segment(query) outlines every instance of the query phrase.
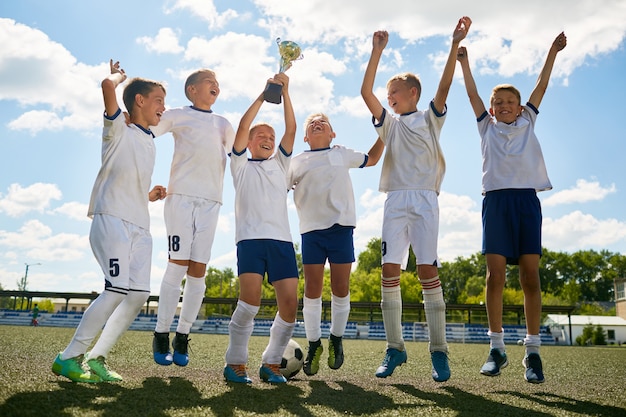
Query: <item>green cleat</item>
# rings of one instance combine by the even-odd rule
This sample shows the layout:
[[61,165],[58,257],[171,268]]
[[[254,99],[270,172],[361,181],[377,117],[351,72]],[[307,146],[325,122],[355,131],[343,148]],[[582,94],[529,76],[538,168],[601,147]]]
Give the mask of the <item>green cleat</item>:
[[101,378],[96,375],[91,373],[89,370],[84,368],[83,362],[84,356],[80,355],[75,357],[64,360],[61,359],[61,353],[59,353],[55,359],[52,366],[52,372],[56,375],[65,377],[74,382],[95,383],[102,382]]
[[307,356],[303,365],[303,370],[306,375],[311,376],[316,374],[319,370],[319,364],[321,355],[323,351],[323,348],[320,339],[314,342],[309,341],[309,344]]
[[103,381],[113,382],[117,382],[122,381],[123,378],[116,372],[110,369],[107,365],[103,356],[99,356],[96,358],[88,359],[86,362],[92,373],[96,375]]

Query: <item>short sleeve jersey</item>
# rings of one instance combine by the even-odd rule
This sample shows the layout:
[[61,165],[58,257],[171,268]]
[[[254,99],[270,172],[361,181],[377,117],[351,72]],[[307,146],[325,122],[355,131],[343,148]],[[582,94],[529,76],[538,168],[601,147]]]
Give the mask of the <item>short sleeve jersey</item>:
[[168,132],[172,133],[175,141],[173,159],[171,165],[168,194],[181,194],[194,197],[199,197],[222,203],[224,174],[226,165],[227,154],[232,148],[235,134],[231,124],[227,119],[210,111],[204,111],[190,106],[165,111],[158,125],[150,128],[157,137]]
[[439,114],[434,108],[432,100],[428,110],[422,111],[417,111],[397,117],[390,115],[385,108],[378,124],[373,118],[378,135],[386,145],[386,150],[381,171],[379,191],[384,192],[403,190],[431,190],[439,193],[445,172],[445,160],[439,142],[441,130],[447,114],[446,109],[443,114]]
[[316,230],[324,230],[336,224],[356,227],[356,218],[354,194],[351,179],[349,173],[349,168],[361,168],[366,165],[368,158],[366,154],[343,147],[335,146],[334,147],[316,150],[309,150],[293,157],[288,174],[288,187],[294,187],[294,200],[299,216],[299,226],[301,234]]
[[289,225],[287,206],[287,172],[291,159],[280,146],[278,152],[272,158],[265,160],[248,159],[246,148],[240,155],[232,150],[230,167],[236,192],[235,199],[236,242],[253,239],[270,239],[291,242],[292,238]]
[[127,126],[120,109],[116,114],[110,117],[104,115],[104,125],[102,138],[102,164],[94,184],[90,200],[88,214],[90,218],[97,214],[104,214],[114,216],[145,229],[149,230],[150,222],[148,207],[151,178],[155,163],[156,149],[151,131],[142,128],[134,124]]
[[553,189],[548,176],[540,144],[534,132],[534,128],[538,110],[528,103],[514,123],[510,124],[499,122],[489,116],[487,111],[477,119],[478,127],[481,138],[481,146],[483,162],[482,189],[483,194],[490,191],[504,189],[533,189],[537,191]]

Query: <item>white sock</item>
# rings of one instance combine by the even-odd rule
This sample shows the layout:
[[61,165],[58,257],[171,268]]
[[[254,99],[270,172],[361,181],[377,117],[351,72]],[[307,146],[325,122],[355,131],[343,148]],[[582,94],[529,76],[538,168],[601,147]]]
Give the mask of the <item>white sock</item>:
[[230,364],[237,365],[246,364],[248,360],[248,343],[254,327],[254,318],[259,310],[259,306],[253,306],[244,302],[239,300],[236,308],[231,317],[229,324],[229,344],[225,356],[226,364]]
[[150,295],[148,291],[143,292],[139,291],[130,291],[113,312],[107,321],[98,340],[91,351],[90,356],[94,358],[101,356],[106,358],[111,349],[136,318],[142,308]]
[[170,262],[169,261],[161,284],[158,305],[157,323],[154,331],[160,333],[169,333],[173,319],[177,309],[181,293],[181,284],[188,267]]
[[490,348],[492,348],[499,349],[503,354],[505,350],[504,337],[504,332],[496,332],[488,331],[488,335],[490,339]]
[[204,277],[197,278],[188,276],[184,286],[182,306],[176,332],[184,334],[189,334],[192,326],[197,317],[205,295],[206,285]]
[[93,341],[100,332],[108,319],[116,308],[122,301],[126,295],[105,290],[91,303],[84,313],[72,339],[61,355],[61,359],[64,360],[86,353]]
[[304,295],[302,312],[304,321],[307,340],[311,342],[315,342],[321,338],[321,325],[322,303],[322,297],[312,299],[305,296]]
[[402,325],[401,321],[402,311],[402,303],[400,285],[400,277],[382,278],[381,304],[381,308],[388,348],[394,348],[400,350],[404,350],[404,342],[402,334]]
[[524,341],[526,355],[533,353],[539,354],[539,349],[541,345],[541,339],[540,335],[534,335],[526,334]]
[[448,352],[448,347],[446,337],[446,319],[445,315],[446,307],[439,277],[437,276],[429,279],[420,280],[423,290],[424,307],[426,318],[428,324],[429,338],[429,352],[440,351]]
[[293,330],[295,326],[295,322],[289,323],[285,321],[280,317],[278,311],[270,329],[270,340],[265,350],[262,355],[262,364],[280,364],[281,362],[284,351],[293,333]]
[[338,297],[333,294],[331,297],[331,326],[330,333],[335,336],[339,337],[343,337],[347,324],[350,311],[350,292],[344,297]]

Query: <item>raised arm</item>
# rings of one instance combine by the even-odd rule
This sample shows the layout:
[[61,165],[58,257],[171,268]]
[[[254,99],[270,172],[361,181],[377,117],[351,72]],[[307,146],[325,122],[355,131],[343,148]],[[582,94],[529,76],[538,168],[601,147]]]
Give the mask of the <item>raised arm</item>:
[[467,51],[465,47],[458,47],[457,59],[460,63],[464,79],[466,90],[473,110],[475,114],[476,118],[480,117],[486,110],[484,103],[480,97],[470,68]]
[[538,109],[547,88],[557,53],[563,49],[564,49],[567,43],[567,39],[564,33],[562,31],[553,42],[547,56],[546,61],[539,76],[535,87],[532,92],[528,101],[537,109]]
[[383,112],[383,107],[381,103],[375,95],[373,91],[375,78],[378,65],[384,49],[388,41],[388,31],[378,31],[373,34],[372,47],[372,51],[370,57],[364,76],[361,89],[361,94],[368,108],[375,119],[379,120]]
[[119,108],[115,91],[116,87],[124,81],[127,77],[123,69],[121,69],[119,61],[114,62],[111,58],[110,63],[110,74],[102,81],[101,86],[103,94],[106,116],[112,116],[117,112]]
[[250,127],[264,101],[263,94],[262,92],[246,111],[240,120],[238,128],[236,132],[233,147],[234,151],[239,154],[246,149],[248,144]]
[[451,84],[453,79],[456,63],[457,52],[460,42],[466,37],[472,22],[470,18],[464,15],[458,22],[453,33],[451,47],[442,75],[439,85],[434,98],[434,107],[439,113],[443,113]]
[[288,91],[289,77],[284,73],[275,74],[274,80],[282,84],[282,92],[284,109],[285,131],[280,143],[280,145],[288,154],[292,153],[294,144],[297,125],[292,104]]
[[384,148],[384,142],[378,137],[376,141],[369,151],[368,154],[368,160],[365,167],[375,166],[378,162],[382,155]]

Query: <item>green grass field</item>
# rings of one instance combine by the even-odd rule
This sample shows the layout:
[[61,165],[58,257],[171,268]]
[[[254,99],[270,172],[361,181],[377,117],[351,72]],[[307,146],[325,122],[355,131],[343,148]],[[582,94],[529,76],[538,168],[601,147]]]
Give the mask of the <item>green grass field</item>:
[[[510,364],[499,377],[482,377],[478,371],[487,354],[488,345],[450,344],[452,378],[446,383],[435,383],[430,376],[430,362],[426,343],[407,342],[408,362],[387,379],[374,378],[374,372],[382,358],[385,347],[384,341],[345,340],[346,362],[341,369],[332,372],[326,365],[326,351],[319,374],[310,378],[301,373],[286,385],[274,386],[260,382],[257,371],[261,354],[267,342],[267,337],[251,337],[249,371],[254,383],[247,386],[226,384],[222,378],[223,358],[228,338],[222,335],[191,334],[191,364],[183,369],[177,366],[161,367],[152,362],[150,332],[128,331],[113,349],[108,360],[110,366],[125,377],[122,383],[76,384],[51,373],[51,364],[56,354],[66,346],[75,329],[61,328],[0,326],[0,416],[223,416],[269,415],[276,416],[416,416],[626,416],[626,347],[560,347],[546,346],[541,349],[547,382],[538,386],[524,382],[521,362],[524,347],[511,346],[507,348]],[[296,339],[304,348],[305,340]]]

